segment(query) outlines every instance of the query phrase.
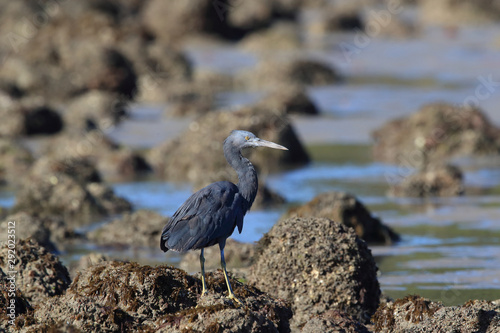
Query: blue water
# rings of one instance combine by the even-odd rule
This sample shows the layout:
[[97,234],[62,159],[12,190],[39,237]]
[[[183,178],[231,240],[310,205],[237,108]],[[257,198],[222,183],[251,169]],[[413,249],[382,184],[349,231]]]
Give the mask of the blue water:
[[[370,246],[380,269],[379,279],[383,291],[394,297],[417,293],[450,304],[458,304],[470,298],[500,299],[500,170],[498,162],[481,163],[475,159],[464,162],[466,193],[465,197],[423,199],[387,197],[388,175],[401,173],[397,166],[370,162],[361,163],[338,156],[342,162],[314,161],[306,167],[261,177],[269,187],[287,199],[287,204],[272,210],[251,210],[246,216],[243,232],[232,236],[239,241],[256,242],[270,229],[290,205],[306,203],[320,193],[330,191],[346,191],[354,194],[377,216],[402,235],[402,241],[394,246]],[[319,87],[308,87],[307,92],[323,114],[319,118],[292,117],[292,121],[305,143],[345,143],[345,138],[366,144],[371,143],[370,132],[389,119],[407,115],[429,102],[444,101],[460,105],[469,97],[474,95],[482,77],[492,76],[495,82],[500,82],[500,51],[497,27],[483,28],[459,29],[454,37],[446,36],[446,30],[425,31],[415,38],[396,40],[376,38],[349,62],[338,48],[339,39],[352,44],[353,35],[326,36],[314,45],[295,52],[294,56],[312,56],[333,65],[346,79],[342,84]],[[133,147],[148,148],[178,135],[189,126],[189,119],[164,118],[163,106],[137,105],[132,112],[132,116],[108,133],[117,142]],[[192,185],[154,180],[112,184],[115,192],[131,201],[135,209],[150,209],[166,216],[171,215],[192,193]],[[262,56],[243,51],[236,46],[218,45],[188,46],[187,53],[196,68],[228,74],[236,74],[253,68]],[[177,264],[181,258],[172,253],[164,254],[155,246],[147,249],[105,247],[86,242],[68,250],[63,257],[64,262],[76,261],[84,254],[94,251],[104,252],[111,256],[155,264],[168,262]],[[266,93],[260,91],[229,91],[216,95],[216,107],[232,108],[256,102]],[[478,99],[479,105],[496,125],[500,125],[500,87],[496,87],[487,98]],[[12,191],[0,191],[0,207],[11,207],[15,200]],[[103,219],[81,229],[98,228],[109,221]],[[328,124],[319,131],[321,123]]]

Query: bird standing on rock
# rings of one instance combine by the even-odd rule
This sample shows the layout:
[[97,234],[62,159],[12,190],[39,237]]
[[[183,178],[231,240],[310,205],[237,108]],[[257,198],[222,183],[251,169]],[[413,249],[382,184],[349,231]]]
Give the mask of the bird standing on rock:
[[189,250],[201,249],[200,260],[202,279],[202,296],[207,293],[204,266],[204,248],[218,244],[220,249],[221,263],[228,289],[228,297],[240,304],[243,303],[234,296],[227,274],[224,253],[225,241],[233,232],[235,228],[241,233],[243,226],[243,218],[252,205],[256,196],[258,187],[257,173],[251,162],[242,155],[241,151],[246,148],[259,147],[266,147],[284,150],[289,150],[278,144],[260,139],[250,132],[234,129],[224,142],[223,149],[226,160],[237,173],[239,181],[237,185],[227,181],[221,181],[213,183],[191,195],[174,214],[164,227],[161,234],[160,247],[164,252],[171,250],[179,252],[185,252]]

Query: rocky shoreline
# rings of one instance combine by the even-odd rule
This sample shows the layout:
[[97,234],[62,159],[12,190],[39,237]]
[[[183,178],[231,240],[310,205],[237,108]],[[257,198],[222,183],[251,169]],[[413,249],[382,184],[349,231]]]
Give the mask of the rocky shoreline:
[[[35,332],[44,331],[67,332],[188,332],[427,332],[431,331],[480,332],[497,332],[500,328],[500,300],[488,301],[472,300],[460,306],[447,306],[415,295],[395,300],[388,299],[381,295],[377,279],[377,269],[370,251],[351,229],[324,218],[292,218],[281,221],[260,241],[249,268],[231,277],[234,293],[244,302],[240,308],[224,296],[227,292],[222,270],[207,273],[208,295],[200,298],[201,286],[200,274],[190,275],[181,269],[170,266],[149,266],[100,258],[82,267],[71,281],[67,268],[56,257],[32,239],[18,241],[16,250],[19,255],[15,270],[15,299],[5,287],[0,294],[0,329],[10,332]],[[8,268],[8,246],[0,248],[0,274],[4,285],[9,286],[12,268]],[[15,316],[10,316],[8,306],[15,303]]]
[[[456,160],[462,157],[500,156],[499,117],[465,101],[492,94],[499,83],[490,74],[461,105],[439,102],[411,106],[416,112],[397,119],[358,116],[351,118],[334,113],[326,116],[310,89],[332,86],[336,89],[353,78],[345,75],[346,64],[335,64],[326,56],[335,45],[334,60],[342,50],[342,33],[351,32],[350,41],[363,37],[416,38],[434,23],[451,44],[463,26],[500,21],[500,5],[493,1],[429,0],[392,2],[357,1],[347,4],[323,0],[187,1],[159,0],[137,1],[0,1],[0,185],[16,189],[14,207],[0,207],[1,246],[0,251],[0,331],[19,332],[477,332],[500,332],[500,301],[471,300],[460,306],[444,306],[441,302],[412,295],[392,301],[380,291],[379,272],[369,246],[377,244],[395,245],[402,237],[367,209],[354,193],[332,192],[319,194],[310,202],[292,207],[256,245],[227,241],[226,254],[235,293],[245,304],[239,308],[225,297],[226,289],[216,249],[206,250],[209,293],[200,299],[201,285],[198,270],[198,253],[185,254],[178,268],[163,265],[155,267],[114,259],[105,254],[85,252],[79,263],[65,268],[59,257],[71,243],[90,243],[117,249],[145,248],[156,252],[161,227],[169,217],[147,210],[136,210],[132,203],[116,194],[109,183],[145,179],[188,182],[196,189],[214,181],[236,179],[224,160],[220,143],[232,129],[244,129],[289,148],[289,152],[254,152],[251,157],[261,175],[305,166],[312,161],[305,144],[335,140],[356,140],[373,143],[373,160],[401,167],[388,177],[387,196],[422,198],[467,195],[464,172]],[[143,108],[149,102],[163,108],[149,123],[171,123],[159,129],[165,140],[152,146],[138,148],[113,140],[110,134],[126,122],[149,117]],[[227,46],[255,58],[254,67],[221,71],[198,67],[188,49],[194,45]],[[286,199],[271,189],[262,176],[255,208],[282,207]],[[261,100],[229,106],[220,103],[221,93],[242,91],[262,93]],[[411,20],[393,13],[405,6],[412,6]],[[16,221],[16,241],[8,243],[10,221]],[[110,221],[90,230],[88,224],[105,219]],[[126,135],[156,136],[141,129]],[[349,43],[354,56],[365,49]],[[361,63],[355,71],[365,74],[366,64]],[[476,44],[470,44],[465,52],[476,53]],[[332,108],[353,102],[339,99]],[[213,60],[218,55],[208,51],[202,55]],[[378,26],[377,37],[369,35]],[[371,64],[379,64],[375,53]]]

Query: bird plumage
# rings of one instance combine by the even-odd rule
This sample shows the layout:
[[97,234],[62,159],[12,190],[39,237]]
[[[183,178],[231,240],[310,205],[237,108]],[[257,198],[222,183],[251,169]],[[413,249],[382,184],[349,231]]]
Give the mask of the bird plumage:
[[166,252],[169,249],[180,252],[185,252],[192,249],[199,249],[217,244],[229,237],[237,226],[240,233],[243,227],[243,218],[246,212],[246,203],[237,186],[231,182],[221,181],[209,185],[190,196],[186,201],[174,214],[171,219],[163,228],[160,246],[162,250]]
[[232,132],[225,140],[223,146],[224,155],[227,161],[237,173],[239,181],[237,185],[227,181],[221,181],[211,184],[192,194],[176,212],[163,228],[160,240],[160,248],[165,252],[169,250],[184,252],[194,249],[201,249],[200,256],[203,289],[202,294],[206,293],[206,284],[204,274],[204,263],[203,248],[219,244],[221,255],[221,263],[228,288],[229,297],[242,304],[233,294],[227,274],[224,256],[224,249],[226,240],[234,231],[237,226],[240,233],[243,227],[243,218],[252,205],[256,196],[258,187],[257,173],[251,162],[240,153],[243,149],[253,147],[266,147],[287,150],[285,147],[257,138],[252,132],[238,130]]

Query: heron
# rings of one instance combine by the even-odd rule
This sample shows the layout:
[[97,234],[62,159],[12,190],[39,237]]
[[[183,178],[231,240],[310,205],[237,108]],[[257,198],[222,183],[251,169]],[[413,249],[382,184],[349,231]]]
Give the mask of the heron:
[[242,232],[244,216],[251,207],[257,194],[258,186],[257,172],[251,162],[241,154],[243,149],[257,147],[266,147],[283,150],[289,150],[285,147],[259,138],[249,131],[233,130],[225,140],[223,146],[224,155],[228,163],[236,172],[238,176],[238,184],[234,184],[228,181],[218,181],[203,188],[191,195],[178,209],[164,227],[161,234],[160,245],[161,250],[165,252],[171,250],[182,253],[191,250],[201,249],[199,258],[201,269],[202,290],[201,297],[207,294],[204,264],[204,248],[219,244],[221,264],[228,290],[228,298],[242,305],[241,301],[235,297],[227,274],[224,250],[227,238],[231,236],[237,226],[239,233]]

